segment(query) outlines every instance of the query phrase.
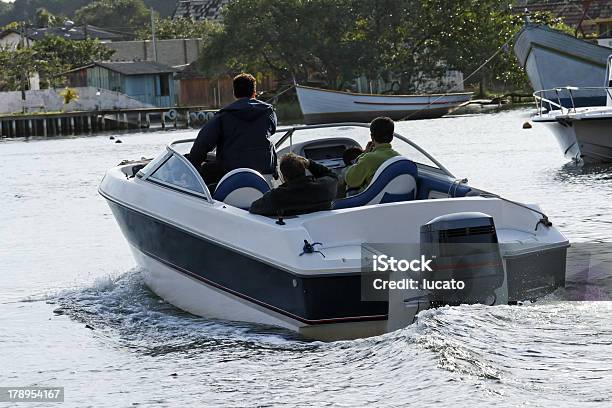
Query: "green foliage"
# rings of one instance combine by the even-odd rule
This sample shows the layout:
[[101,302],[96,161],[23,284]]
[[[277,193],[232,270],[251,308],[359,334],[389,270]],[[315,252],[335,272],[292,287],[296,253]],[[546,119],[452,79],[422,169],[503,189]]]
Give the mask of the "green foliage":
[[37,10],[43,8],[53,15],[61,15],[70,16],[78,9],[91,2],[93,0],[15,0],[8,8],[0,9],[0,26],[13,21],[24,21],[33,24],[35,23]]
[[76,101],[79,97],[77,90],[73,88],[69,88],[67,87],[59,93],[62,98],[65,105],[66,105],[72,102],[72,101]]
[[[174,20],[167,18],[163,18],[155,17],[155,23],[156,39],[197,38],[208,39],[212,33],[220,30],[220,25],[209,21],[195,21],[185,18],[178,18]],[[136,33],[137,39],[147,40],[151,39],[151,28],[147,26],[139,29]]]
[[[233,0],[224,10],[224,28],[210,34],[210,42],[204,47],[199,66],[208,75],[242,71],[272,71],[282,79],[295,79],[301,83],[315,72],[330,88],[344,88],[360,75],[392,81],[398,79],[401,93],[423,90],[423,84],[442,73],[447,66],[462,70],[466,76],[475,70],[517,32],[523,24],[523,17],[511,9],[512,0],[377,0],[374,7],[371,0]],[[527,81],[511,53],[511,41],[505,52],[500,54],[486,68],[470,79],[470,83],[493,81],[514,88],[525,88]],[[560,21],[542,13],[532,15],[532,21],[549,23],[558,28]]]
[[36,12],[34,23],[34,27],[54,27],[63,26],[64,22],[66,21],[66,17],[54,15],[44,8],[38,8]]
[[94,60],[108,60],[115,51],[110,49],[95,39],[89,39],[81,41],[76,41],[54,36],[46,36],[42,40],[35,42],[31,48],[19,48],[15,51],[5,50],[0,50],[0,90],[17,90],[21,88],[21,81],[30,77],[33,73],[38,72],[40,76],[42,86],[62,86],[64,82],[63,73],[71,69],[89,64]]
[[75,11],[75,19],[78,24],[91,24],[100,27],[122,29],[127,30],[147,24],[150,19],[150,12],[146,7],[143,0],[97,0]]
[[[12,3],[5,3],[0,0],[0,27],[14,21],[25,21],[34,24],[36,20],[36,13],[38,9],[43,8],[53,15],[64,16],[68,18],[73,18],[76,10],[88,5],[95,0],[16,0]],[[172,14],[176,6],[176,1],[172,0],[144,0],[144,4],[148,7],[152,7],[162,16],[168,16]]]
[[[469,80],[467,84],[480,84],[480,93],[486,93],[487,84],[501,84],[505,90],[521,90],[526,91],[529,87],[527,78],[512,52],[513,38],[525,23],[525,15],[514,12],[511,7],[512,1],[498,1],[465,0],[457,2],[452,18],[456,22],[440,33],[451,46],[447,47],[446,59],[451,65],[464,72],[466,76],[478,69],[485,61],[505,44],[501,53]],[[564,31],[569,31],[569,27],[565,26],[560,19],[552,17],[549,13],[536,12],[530,15],[531,23],[545,24]]]
[[35,51],[30,48],[26,48],[15,51],[0,50],[0,91],[12,91],[21,89],[23,86],[25,89],[29,77],[34,73],[44,68],[46,62],[37,60],[35,56]]
[[288,0],[281,2],[277,0],[235,0],[226,6],[224,14],[224,30],[212,34],[210,43],[205,47],[201,61],[203,70],[211,75],[229,71],[246,71],[272,70],[282,78],[296,77],[299,81],[307,77],[309,72],[316,71],[332,86],[340,86],[359,72],[359,67],[354,65],[360,51],[360,41],[349,37],[355,24],[350,0],[339,0],[332,2],[324,0]]

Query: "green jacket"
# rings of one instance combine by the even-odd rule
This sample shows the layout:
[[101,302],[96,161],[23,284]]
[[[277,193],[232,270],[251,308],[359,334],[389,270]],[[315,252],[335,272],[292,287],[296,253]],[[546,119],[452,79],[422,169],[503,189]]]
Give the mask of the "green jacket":
[[345,175],[345,181],[348,188],[360,188],[361,191],[369,184],[380,165],[390,158],[401,155],[394,150],[393,150],[390,143],[384,143],[376,146],[373,151],[360,155],[356,163],[348,168]]

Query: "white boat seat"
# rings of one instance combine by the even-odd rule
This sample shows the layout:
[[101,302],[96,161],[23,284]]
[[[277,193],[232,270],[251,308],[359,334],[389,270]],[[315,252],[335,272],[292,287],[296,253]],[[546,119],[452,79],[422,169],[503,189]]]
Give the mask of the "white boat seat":
[[258,172],[252,169],[246,168],[238,168],[227,173],[218,183],[212,196],[214,200],[221,201],[232,206],[243,209],[248,210],[252,202],[263,196],[266,192],[270,190],[270,186],[264,177]]
[[347,198],[334,201],[332,205],[332,209],[350,208],[354,207],[375,204],[415,200],[417,196],[417,186],[418,170],[416,164],[410,160],[402,156],[396,156],[385,161],[377,170],[370,183],[365,190],[358,194]]

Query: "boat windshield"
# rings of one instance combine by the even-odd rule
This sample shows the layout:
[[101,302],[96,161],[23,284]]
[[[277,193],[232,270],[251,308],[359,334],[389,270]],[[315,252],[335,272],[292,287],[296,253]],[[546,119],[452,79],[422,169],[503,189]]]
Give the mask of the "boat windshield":
[[[369,128],[364,126],[348,125],[344,126],[318,127],[296,127],[292,133],[287,138],[287,134],[292,129],[281,129],[274,135],[272,139],[276,145],[277,152],[289,146],[313,140],[322,140],[336,138],[345,138],[352,139],[364,148],[371,139]],[[392,143],[393,148],[405,157],[419,164],[443,171],[448,174],[448,171],[444,168],[430,156],[415,145],[410,144],[407,140],[402,140],[401,136],[396,134]]]

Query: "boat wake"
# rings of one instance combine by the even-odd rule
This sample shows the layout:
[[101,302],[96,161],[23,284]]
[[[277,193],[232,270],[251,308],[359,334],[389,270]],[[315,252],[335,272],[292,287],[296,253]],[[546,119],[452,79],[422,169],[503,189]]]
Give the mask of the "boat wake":
[[277,328],[238,322],[222,321],[195,316],[180,310],[159,298],[147,288],[138,269],[134,269],[118,276],[106,276],[99,278],[89,287],[63,291],[46,299],[47,303],[56,305],[53,311],[56,315],[65,315],[82,324],[88,329],[94,330],[100,338],[148,355],[158,355],[179,352],[194,352],[199,349],[222,348],[240,344],[246,348],[276,348],[289,347],[293,349],[311,346],[293,333]]
[[[407,394],[398,390],[397,378],[420,389],[435,383],[439,392],[448,396],[459,395],[455,387],[480,388],[484,400],[494,400],[512,394],[519,404],[542,393],[562,393],[574,400],[593,399],[595,395],[585,395],[579,385],[579,378],[590,378],[596,383],[604,381],[601,373],[593,372],[592,358],[612,361],[603,351],[612,344],[612,336],[599,318],[603,309],[612,310],[612,302],[568,302],[567,291],[560,290],[535,302],[517,306],[464,305],[422,311],[412,326],[377,337],[328,343],[306,341],[282,329],[202,318],[183,312],[163,301],[147,289],[139,270],[131,270],[119,276],[101,278],[89,287],[64,291],[46,300],[54,306],[54,313],[66,316],[90,329],[100,341],[110,346],[150,356],[174,355],[199,361],[234,362],[249,360],[254,371],[260,364],[275,366],[281,376],[311,384],[322,376],[328,378],[327,389],[361,388],[372,402],[400,404]],[[569,341],[578,349],[592,353],[592,357],[574,358],[575,350],[567,347]],[[321,396],[304,390],[304,398],[316,405]],[[435,400],[435,395],[418,392],[420,402],[429,403]],[[395,395],[398,399],[380,400],[380,395]]]

